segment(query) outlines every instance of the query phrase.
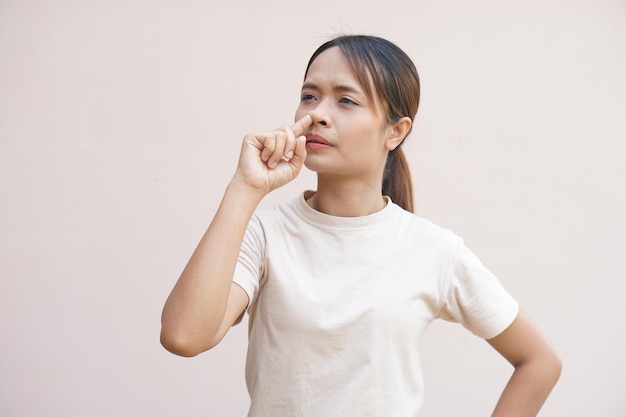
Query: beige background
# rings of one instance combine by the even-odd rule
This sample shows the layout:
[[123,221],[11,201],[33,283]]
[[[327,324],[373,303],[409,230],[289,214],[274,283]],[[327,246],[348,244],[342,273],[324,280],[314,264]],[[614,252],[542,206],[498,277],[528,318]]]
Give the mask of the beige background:
[[[292,120],[306,61],[317,45],[338,32],[379,34],[397,42],[414,59],[422,77],[423,98],[415,130],[407,145],[415,181],[418,213],[459,233],[537,321],[563,356],[565,371],[541,416],[625,417],[623,376],[625,371],[626,192],[626,3],[622,0],[518,1],[465,0],[364,2],[339,0],[252,2],[114,0],[0,1],[0,416],[245,416],[248,400],[243,377],[247,325],[237,326],[215,350],[192,359],[177,358],[159,347],[160,310],[168,293],[208,223],[235,166],[241,138],[245,132],[275,128]],[[427,332],[423,346],[427,388],[423,417],[488,415],[511,369],[487,344],[456,325],[437,322]],[[267,197],[264,208],[315,186],[308,171],[295,182]]]

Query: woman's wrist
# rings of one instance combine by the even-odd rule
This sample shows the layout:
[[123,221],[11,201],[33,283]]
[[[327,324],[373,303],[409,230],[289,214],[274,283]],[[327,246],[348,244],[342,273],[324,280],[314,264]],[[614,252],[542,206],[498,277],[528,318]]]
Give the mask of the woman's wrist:
[[233,195],[237,200],[241,200],[241,203],[246,204],[247,203],[256,207],[265,196],[267,192],[259,188],[249,184],[239,178],[235,175],[228,184],[226,191],[226,195]]

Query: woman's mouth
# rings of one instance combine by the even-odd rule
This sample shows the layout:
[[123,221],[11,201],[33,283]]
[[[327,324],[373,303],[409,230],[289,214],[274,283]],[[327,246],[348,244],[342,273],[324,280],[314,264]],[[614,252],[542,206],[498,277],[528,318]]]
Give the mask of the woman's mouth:
[[316,134],[311,133],[306,135],[306,144],[307,148],[315,150],[328,148],[332,146],[325,138]]

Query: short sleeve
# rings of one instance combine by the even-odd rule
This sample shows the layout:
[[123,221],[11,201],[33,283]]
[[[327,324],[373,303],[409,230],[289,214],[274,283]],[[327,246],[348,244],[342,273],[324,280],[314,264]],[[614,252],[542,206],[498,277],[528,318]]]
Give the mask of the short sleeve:
[[265,239],[262,226],[257,216],[255,214],[248,223],[238,258],[233,278],[233,282],[240,286],[247,294],[249,299],[248,310],[253,304],[259,291],[261,279],[263,275],[264,265]]
[[449,272],[447,282],[447,287],[444,291],[444,302],[439,312],[439,318],[460,323],[474,334],[486,340],[496,336],[506,329],[517,316],[519,309],[518,303],[505,289],[493,273],[484,266],[474,253],[465,246],[462,239],[458,238],[457,244],[451,255]]

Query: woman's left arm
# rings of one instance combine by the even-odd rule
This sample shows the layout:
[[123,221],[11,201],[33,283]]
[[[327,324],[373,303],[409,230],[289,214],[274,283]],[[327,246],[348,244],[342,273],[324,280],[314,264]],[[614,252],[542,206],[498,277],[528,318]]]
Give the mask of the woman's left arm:
[[560,376],[562,365],[559,356],[535,326],[525,312],[520,309],[518,316],[509,327],[497,336],[487,341],[514,366],[515,370],[504,390],[491,417],[535,417]]

